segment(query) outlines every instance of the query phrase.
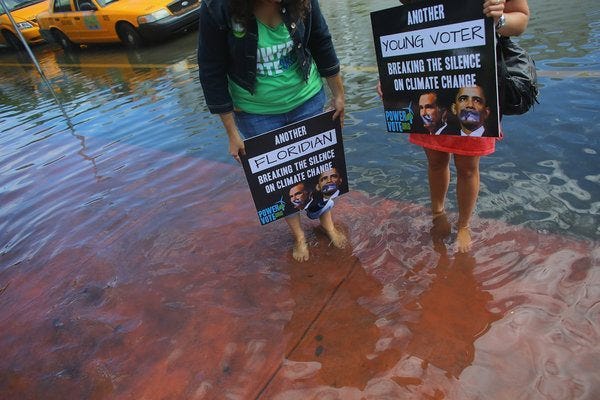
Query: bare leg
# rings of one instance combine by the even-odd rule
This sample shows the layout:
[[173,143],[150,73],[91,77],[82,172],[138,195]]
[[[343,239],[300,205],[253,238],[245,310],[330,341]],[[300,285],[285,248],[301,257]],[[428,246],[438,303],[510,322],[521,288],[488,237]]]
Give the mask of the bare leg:
[[343,249],[347,243],[347,238],[342,232],[335,228],[332,218],[331,211],[327,211],[319,217],[322,226],[331,241],[332,244],[337,248]]
[[450,180],[450,171],[449,166],[450,158],[450,154],[426,148],[424,149],[428,159],[428,176],[431,202],[431,206],[433,221],[433,227],[431,231],[434,240],[446,237],[450,234],[450,225],[446,217],[444,204]]
[[455,165],[457,169],[457,196],[459,212],[457,241],[458,251],[462,253],[470,251],[471,246],[470,220],[474,210],[478,196],[480,182],[479,165],[480,156],[465,156],[455,155]]
[[295,243],[293,247],[292,255],[295,260],[300,262],[309,260],[309,252],[304,233],[301,226],[300,213],[296,213],[285,218],[285,220],[293,234],[295,239]]

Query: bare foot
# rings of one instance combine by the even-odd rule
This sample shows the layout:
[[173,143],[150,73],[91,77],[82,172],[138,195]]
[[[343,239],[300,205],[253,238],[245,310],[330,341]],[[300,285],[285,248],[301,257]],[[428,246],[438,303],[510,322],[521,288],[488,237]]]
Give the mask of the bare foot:
[[430,230],[430,234],[432,239],[434,250],[443,255],[447,254],[446,244],[445,246],[444,240],[450,235],[451,231],[451,226],[448,221],[447,216],[444,210],[432,214],[432,222],[433,224]]
[[457,235],[457,249],[459,253],[464,253],[468,252],[471,248],[471,243],[472,241],[471,236],[470,229],[467,225],[467,227],[459,227]]
[[294,259],[295,260],[299,262],[307,261],[309,258],[309,251],[307,243],[304,241],[300,242],[296,242],[293,247],[293,250],[292,255]]
[[346,247],[347,243],[347,239],[345,235],[340,231],[335,228],[333,228],[333,229],[329,231],[325,231],[331,241],[331,245],[332,243],[336,248],[343,249]]
[[450,235],[451,231],[451,226],[447,218],[447,216],[444,210],[440,211],[442,212],[433,213],[432,221],[433,225],[430,232],[434,241],[438,240],[442,240]]

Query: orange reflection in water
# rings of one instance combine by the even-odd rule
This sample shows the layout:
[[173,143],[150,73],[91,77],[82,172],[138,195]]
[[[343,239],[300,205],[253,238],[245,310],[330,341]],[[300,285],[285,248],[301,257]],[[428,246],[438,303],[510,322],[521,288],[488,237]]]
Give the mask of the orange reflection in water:
[[452,263],[443,256],[433,273],[433,278],[429,288],[406,308],[421,311],[417,321],[407,324],[412,336],[407,346],[407,352],[423,360],[423,369],[430,363],[457,378],[465,368],[472,364],[475,351],[474,341],[487,332],[491,323],[502,317],[488,310],[492,297],[490,293],[482,290],[481,285],[474,276],[476,261],[472,256],[465,254],[456,256]]

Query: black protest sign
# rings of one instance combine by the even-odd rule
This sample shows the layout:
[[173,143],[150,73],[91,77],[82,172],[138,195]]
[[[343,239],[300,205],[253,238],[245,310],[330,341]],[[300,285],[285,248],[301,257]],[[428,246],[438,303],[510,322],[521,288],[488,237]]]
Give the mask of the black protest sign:
[[426,0],[371,13],[371,19],[384,106],[387,131],[398,132],[479,137],[499,137],[499,118],[494,27],[492,18],[485,17],[481,0]]
[[339,119],[332,120],[333,110],[302,121],[244,140],[246,156],[241,159],[260,222],[263,225],[299,211],[306,211],[310,218],[317,218],[332,206],[334,198],[348,191],[345,161],[341,128]]

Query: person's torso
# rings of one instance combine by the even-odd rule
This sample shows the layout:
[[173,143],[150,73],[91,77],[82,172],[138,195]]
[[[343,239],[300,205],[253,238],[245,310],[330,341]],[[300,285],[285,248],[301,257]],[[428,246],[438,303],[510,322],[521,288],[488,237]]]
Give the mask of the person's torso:
[[304,80],[303,72],[299,65],[297,53],[294,48],[294,42],[286,26],[283,22],[273,28],[257,20],[256,78],[254,88],[252,93],[233,80],[229,79],[229,87],[234,103],[235,108],[252,114],[278,114],[288,112],[302,104],[317,93],[322,87],[321,80],[315,65],[311,63],[308,79]]

